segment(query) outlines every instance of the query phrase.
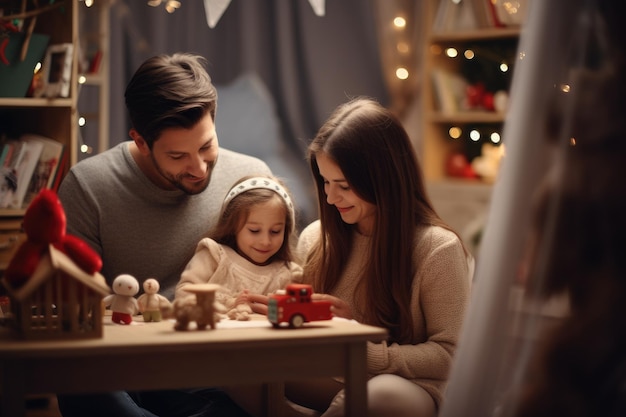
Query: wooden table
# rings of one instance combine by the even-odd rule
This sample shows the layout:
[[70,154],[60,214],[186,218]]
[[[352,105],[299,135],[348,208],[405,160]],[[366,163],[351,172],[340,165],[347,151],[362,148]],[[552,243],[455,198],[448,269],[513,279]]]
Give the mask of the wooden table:
[[25,341],[17,339],[7,328],[0,328],[0,385],[1,415],[14,417],[25,416],[24,402],[26,394],[103,392],[117,390],[142,390],[203,387],[249,383],[265,383],[268,388],[267,416],[280,416],[285,411],[281,384],[287,380],[311,377],[344,376],[346,380],[346,416],[366,416],[366,341],[382,341],[388,336],[384,329],[336,319],[309,323],[298,329],[272,328],[265,318],[244,322],[221,321],[216,330],[202,330],[174,331],[172,322],[143,323],[140,317],[136,317],[133,325],[118,325],[105,321],[103,338],[98,339],[57,341]]

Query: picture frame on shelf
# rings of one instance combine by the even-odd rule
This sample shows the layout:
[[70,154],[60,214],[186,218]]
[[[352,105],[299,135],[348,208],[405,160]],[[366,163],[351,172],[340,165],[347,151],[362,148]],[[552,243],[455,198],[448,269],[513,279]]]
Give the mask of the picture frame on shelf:
[[41,71],[41,84],[35,94],[35,96],[52,98],[61,97],[69,97],[71,84],[71,79],[74,47],[72,43],[62,43],[48,46]]

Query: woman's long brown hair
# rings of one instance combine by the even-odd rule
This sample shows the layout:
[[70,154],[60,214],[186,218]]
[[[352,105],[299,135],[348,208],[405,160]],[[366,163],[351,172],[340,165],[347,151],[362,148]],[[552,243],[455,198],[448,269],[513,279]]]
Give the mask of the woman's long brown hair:
[[351,188],[362,199],[377,206],[376,219],[361,283],[365,292],[365,307],[361,312],[365,323],[388,328],[392,341],[409,342],[413,336],[413,322],[410,307],[413,278],[417,267],[413,264],[414,242],[417,227],[421,225],[438,225],[448,228],[435,212],[426,194],[422,171],[407,133],[397,118],[388,110],[372,99],[356,98],[338,107],[322,127],[309,146],[307,155],[317,191],[322,232],[319,244],[312,249],[305,263],[305,278],[313,283],[316,291],[328,293],[336,287],[351,252],[354,226],[344,223],[335,207],[326,203],[324,180],[319,171],[317,155],[322,153],[338,164]]

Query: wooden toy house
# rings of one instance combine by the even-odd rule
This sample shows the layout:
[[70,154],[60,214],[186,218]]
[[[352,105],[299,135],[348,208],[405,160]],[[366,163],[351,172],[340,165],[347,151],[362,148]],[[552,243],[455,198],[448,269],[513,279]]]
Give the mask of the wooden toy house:
[[10,300],[9,322],[20,336],[26,339],[77,339],[102,337],[104,309],[102,303],[103,297],[109,294],[110,290],[103,276],[98,273],[88,274],[81,269],[65,254],[50,245],[48,252],[43,256],[33,274],[25,284],[18,288],[12,288],[10,283],[3,279],[2,284],[6,287]]

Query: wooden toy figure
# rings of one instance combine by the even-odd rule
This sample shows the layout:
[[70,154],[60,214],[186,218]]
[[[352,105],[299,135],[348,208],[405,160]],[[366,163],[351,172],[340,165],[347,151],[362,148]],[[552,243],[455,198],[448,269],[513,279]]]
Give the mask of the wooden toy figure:
[[139,292],[139,284],[136,278],[128,274],[121,274],[114,279],[112,287],[114,294],[107,295],[103,300],[106,307],[110,307],[112,314],[112,322],[120,324],[130,324],[132,321],[132,316],[139,312],[139,308],[137,300],[134,296]]
[[197,330],[204,330],[208,326],[212,329],[216,329],[216,323],[220,321],[220,313],[226,312],[226,308],[215,299],[215,293],[221,287],[216,284],[206,283],[208,284],[188,284],[184,289],[193,295],[175,299],[170,308],[163,308],[164,317],[169,318],[175,318],[176,321],[174,326],[175,330],[187,330],[190,322],[195,321]]
[[162,316],[161,309],[169,307],[171,304],[167,298],[157,293],[159,292],[160,286],[159,282],[153,278],[148,278],[143,283],[143,287],[144,293],[137,300],[139,306],[139,310],[142,314],[145,322],[158,322],[162,320]]

